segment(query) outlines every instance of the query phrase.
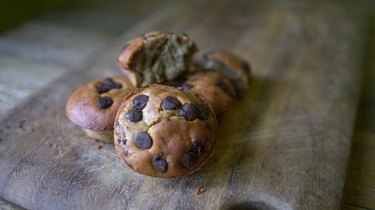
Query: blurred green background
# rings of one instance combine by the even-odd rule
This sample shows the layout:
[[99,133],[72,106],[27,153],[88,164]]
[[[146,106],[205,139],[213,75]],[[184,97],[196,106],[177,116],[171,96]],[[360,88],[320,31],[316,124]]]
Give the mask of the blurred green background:
[[[65,8],[81,6],[87,4],[103,3],[105,1],[93,0],[92,1],[86,0],[20,0],[0,0],[0,33],[10,29],[19,25],[28,19],[36,17],[46,12],[57,9],[65,9]],[[333,2],[341,4],[346,4],[352,7],[360,7],[364,12],[369,13],[371,17],[372,15],[371,22],[375,21],[374,20],[375,12],[375,0],[332,0]],[[113,3],[117,3],[114,0]]]
[[0,0],[0,33],[1,33],[13,27],[17,26],[26,20],[35,17],[44,13],[51,10],[64,7],[68,7],[75,6],[84,2],[83,0],[78,0],[80,1],[74,0],[28,0],[30,1],[25,0],[21,1],[17,0]]

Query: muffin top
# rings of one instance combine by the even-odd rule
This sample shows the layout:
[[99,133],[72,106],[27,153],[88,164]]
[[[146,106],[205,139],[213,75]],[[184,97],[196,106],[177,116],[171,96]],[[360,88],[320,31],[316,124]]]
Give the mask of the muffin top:
[[116,150],[125,162],[134,170],[142,174],[155,177],[173,177],[187,175],[199,169],[210,157],[212,153],[216,142],[217,130],[217,123],[213,109],[194,93],[163,85],[150,85],[152,86],[138,89],[127,96],[120,107],[116,117],[114,133],[115,143]]
[[113,125],[118,108],[122,101],[129,92],[136,87],[125,77],[114,77],[112,78],[108,78],[101,80],[92,81],[76,90],[69,99],[66,106],[66,115],[72,122],[86,129],[99,131],[104,130],[113,130]]
[[237,92],[239,92],[247,88],[251,81],[251,68],[249,64],[246,60],[239,56],[233,53],[226,50],[215,50],[205,53],[199,52],[194,55],[194,62],[199,68],[207,70],[211,70],[220,71],[224,73],[231,81],[235,88]]

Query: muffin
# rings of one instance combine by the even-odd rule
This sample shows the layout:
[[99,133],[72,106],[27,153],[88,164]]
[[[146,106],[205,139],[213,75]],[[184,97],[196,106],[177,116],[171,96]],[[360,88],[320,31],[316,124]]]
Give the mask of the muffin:
[[191,68],[193,54],[197,51],[197,47],[193,41],[185,34],[180,35],[175,33],[149,32],[128,42],[124,47],[118,59],[118,64],[124,73],[131,76],[136,85],[145,86],[155,83],[161,83],[172,80],[194,69]]
[[200,95],[206,102],[212,106],[213,110],[217,116],[221,115],[223,113],[232,105],[236,98],[236,91],[233,86],[229,79],[219,71],[205,71],[201,72],[198,72],[188,76],[186,80],[178,85],[181,89],[190,90]]
[[163,85],[150,85],[152,86],[138,89],[129,94],[123,102],[120,107],[116,117],[114,130],[115,146],[118,153],[128,166],[137,172],[148,176],[157,177],[175,177],[187,175],[196,171],[202,167],[212,155],[216,143],[217,131],[217,123],[213,109],[194,93]]
[[194,55],[194,64],[200,68],[206,70],[218,70],[224,73],[231,81],[235,88],[237,92],[239,92],[245,89],[249,86],[251,79],[251,69],[249,64],[246,60],[235,54],[231,52],[224,50],[217,50],[205,53],[199,52]]
[[90,82],[82,87],[81,87],[74,92],[69,99],[66,106],[66,115],[69,120],[83,128],[87,135],[95,139],[110,143],[113,143],[113,125],[118,108],[124,98],[131,90],[135,89],[135,86],[125,77],[115,77],[111,78],[107,78],[103,80],[98,80]]

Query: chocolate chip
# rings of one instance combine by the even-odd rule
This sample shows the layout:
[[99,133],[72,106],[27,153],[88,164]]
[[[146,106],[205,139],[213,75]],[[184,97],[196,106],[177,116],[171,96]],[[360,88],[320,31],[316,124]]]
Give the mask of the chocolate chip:
[[244,61],[242,64],[242,68],[249,74],[251,74],[251,69],[250,65],[246,62]]
[[181,164],[183,167],[188,168],[194,165],[197,161],[199,157],[198,155],[191,150],[188,151],[182,154],[181,159]]
[[143,132],[138,133],[134,140],[135,145],[140,148],[143,149],[150,149],[152,145],[152,143],[153,143],[151,138],[147,133],[142,131]]
[[120,145],[121,143],[121,139],[117,139],[117,144]]
[[102,85],[98,86],[95,86],[96,92],[99,94],[101,94],[109,91],[111,89],[109,87]]
[[183,83],[180,87],[184,90],[189,90],[193,88],[193,85],[192,85],[188,83]]
[[197,112],[198,112],[197,108],[194,104],[190,103],[186,104],[185,104],[180,111],[180,115],[184,117],[188,120],[191,121],[195,120],[197,117]]
[[159,154],[153,157],[152,162],[155,169],[161,172],[166,172],[168,167],[167,161],[166,160],[161,158],[162,154],[163,153]]
[[107,86],[111,89],[121,89],[122,87],[122,85],[121,84],[116,82],[111,78],[107,78],[103,81],[103,85],[106,86]]
[[113,101],[110,97],[104,96],[105,97],[100,97],[97,99],[97,103],[96,104],[98,108],[103,109],[109,108],[113,103]]
[[108,77],[109,78],[105,78],[103,81],[104,84],[109,84],[114,82],[112,78]]
[[98,86],[95,86],[96,92],[100,94],[110,91],[112,89],[121,89],[122,87],[122,85],[121,84],[116,82],[111,78],[107,78],[105,79],[104,79],[102,84]]
[[142,110],[146,105],[149,98],[147,95],[139,95],[134,98],[132,103],[134,108],[138,110]]
[[166,97],[162,100],[162,108],[165,110],[174,110],[182,106],[181,102],[175,97],[171,96],[168,96]]
[[227,85],[224,81],[225,80],[219,79],[216,83],[215,85],[221,89],[228,95],[233,98],[234,98],[234,96]]
[[198,109],[198,114],[197,118],[201,120],[207,120],[209,116],[209,107],[208,109],[207,105],[203,104],[198,104],[197,106],[196,104],[197,111]]
[[123,150],[123,154],[124,156],[128,156],[128,150],[124,149],[126,150]]
[[142,111],[136,110],[132,110],[134,111],[130,111],[125,114],[125,116],[129,121],[133,122],[137,122],[141,120],[142,120],[143,116]]
[[181,157],[181,165],[186,168],[188,168],[194,165],[198,160],[200,155],[203,154],[205,147],[203,142],[199,141],[194,141],[192,147],[189,151],[183,153]]

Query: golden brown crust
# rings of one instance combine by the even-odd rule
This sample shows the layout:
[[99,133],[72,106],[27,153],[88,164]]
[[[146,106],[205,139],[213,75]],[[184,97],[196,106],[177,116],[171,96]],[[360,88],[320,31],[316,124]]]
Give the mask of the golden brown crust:
[[120,67],[121,70],[125,77],[127,77],[134,87],[139,87],[140,85],[140,79],[138,75],[134,72],[128,70]]
[[[103,80],[97,80],[93,81],[78,89],[72,94],[67,103],[66,108],[66,114],[69,119],[76,124],[84,128],[91,130],[99,131],[106,130],[113,130],[113,125],[114,121],[118,108],[121,103],[123,99],[131,90],[135,88],[127,78],[123,77],[114,77],[113,81],[122,85],[121,89],[113,88],[106,92],[99,94],[96,90],[98,86],[103,85]],[[109,107],[104,109],[99,108],[97,104],[99,97],[109,97],[113,100],[113,104]]]
[[194,55],[194,63],[200,67],[207,70],[218,70],[223,72],[232,82],[237,91],[245,90],[249,85],[251,81],[251,68],[249,64],[246,60],[235,54],[229,51],[225,50],[215,50],[207,53],[199,52]]
[[[187,175],[192,173],[199,169],[211,156],[216,143],[217,129],[217,124],[215,116],[211,108],[191,92],[163,85],[152,85],[145,88],[141,88],[128,95],[120,107],[115,120],[116,124],[114,132],[115,143],[115,147],[118,153],[128,166],[139,173],[150,176],[167,178]],[[184,116],[180,114],[183,106],[190,103],[204,105],[207,109],[207,118],[201,119],[187,120]],[[148,96],[148,102],[142,110],[143,115],[141,121],[133,122],[126,117],[127,113],[135,110],[133,103],[136,96],[144,95]],[[145,148],[140,148],[135,142],[136,136],[145,131],[152,141],[152,146]],[[181,103],[179,107],[173,110],[164,110],[163,101],[168,96],[176,97]],[[165,171],[158,170],[153,163],[153,158],[159,155],[161,159],[166,161],[167,166]],[[189,161],[190,156],[194,156],[191,164],[187,167],[182,164],[183,155],[186,161],[186,157]],[[195,148],[193,152],[192,148]]]
[[203,71],[205,72],[200,72],[190,75],[182,86],[185,89],[189,89],[194,92],[202,96],[202,97],[207,103],[211,105],[214,111],[217,116],[225,112],[230,106],[234,101],[236,97],[236,92],[232,84],[227,77],[218,71]]
[[83,129],[87,135],[88,136],[94,139],[99,140],[104,142],[113,144],[114,143],[113,136],[113,130],[109,130],[97,131],[87,129]]
[[144,45],[144,41],[143,37],[138,37],[134,39],[129,41],[124,47],[121,53],[118,58],[118,63],[120,68],[125,75],[131,75],[131,81],[135,86],[139,86],[139,84],[141,81],[141,79],[137,73],[133,70],[127,70],[134,68],[133,66],[133,62],[135,59],[133,58],[137,53],[141,51]]
[[138,37],[128,42],[125,46],[123,50],[118,59],[118,62],[126,69],[128,69],[132,67],[133,56],[138,52],[142,50],[142,48],[144,45],[144,41],[143,37]]

